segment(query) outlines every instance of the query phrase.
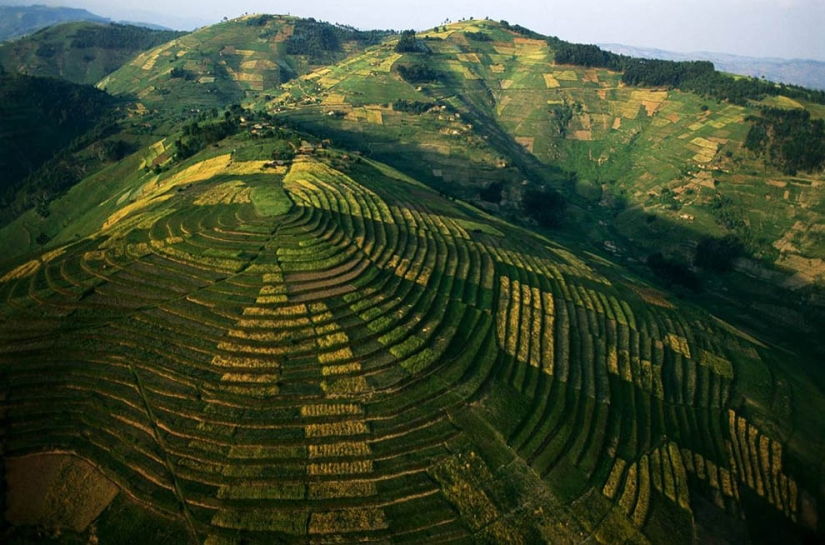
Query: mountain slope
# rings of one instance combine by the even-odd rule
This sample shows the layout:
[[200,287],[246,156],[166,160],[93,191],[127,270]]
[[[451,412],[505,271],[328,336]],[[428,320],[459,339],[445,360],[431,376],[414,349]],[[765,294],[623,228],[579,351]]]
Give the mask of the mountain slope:
[[[796,267],[822,246],[813,226],[821,219],[821,173],[788,173],[798,139],[817,143],[823,109],[816,94],[777,86],[757,96],[746,79],[729,87],[706,67],[627,63],[630,74],[559,62],[605,58],[599,50],[568,44],[504,23],[465,21],[414,35],[367,37],[350,29],[278,16],[253,16],[194,33],[146,53],[108,78],[107,87],[139,99],[126,123],[141,131],[166,122],[156,142],[88,177],[48,204],[48,214],[26,213],[0,231],[0,408],[8,536],[21,539],[59,527],[66,540],[198,542],[481,542],[567,543],[822,542],[825,389],[815,266],[786,290],[787,273],[755,280],[740,272],[701,272],[677,260],[711,247],[711,257],[733,246],[709,244],[702,235],[737,235],[766,261],[771,244]],[[653,285],[653,269],[673,282],[702,276],[707,293]],[[630,85],[664,76],[677,76],[672,86]],[[749,261],[756,277],[771,270]],[[689,76],[695,92],[678,89]]]
[[[819,97],[814,93],[776,87],[777,96],[725,101],[665,86],[627,85],[623,74],[609,69],[557,64],[555,41],[487,21],[469,21],[418,34],[428,52],[397,53],[391,43],[374,48],[343,65],[316,72],[286,86],[284,93],[268,104],[273,111],[317,134],[326,134],[416,175],[433,186],[514,218],[524,218],[523,197],[535,188],[559,191],[568,199],[568,224],[594,244],[623,255],[635,256],[663,252],[667,258],[692,263],[701,237],[736,236],[755,260],[734,264],[747,274],[769,279],[776,305],[788,300],[786,287],[812,298],[805,317],[797,309],[783,315],[790,328],[817,328],[823,304],[816,287],[823,280],[823,245],[817,230],[805,235],[799,226],[822,224],[822,163],[809,172],[795,172],[780,160],[773,161],[766,144],[749,143],[753,118],[762,116],[761,107],[779,108],[780,117],[807,110],[810,120],[800,122],[798,134],[816,134],[825,110],[821,104],[794,96]],[[821,137],[812,136],[785,147],[820,157]],[[420,81],[405,81],[400,67],[424,67]],[[483,189],[495,188],[491,206],[482,196]],[[777,270],[769,271],[760,262],[771,263]]]
[[[267,148],[246,129],[159,175],[142,170],[134,156],[119,166],[120,174],[82,183],[63,199],[75,199],[77,238],[3,267],[0,372],[7,430],[3,437],[4,460],[22,461],[45,449],[73,452],[93,465],[133,500],[186,529],[192,540],[329,540],[577,542],[590,535],[597,541],[692,543],[695,523],[707,524],[692,495],[717,503],[719,517],[736,534],[735,516],[744,515],[752,526],[769,519],[787,537],[811,524],[805,502],[818,493],[814,459],[822,449],[822,398],[787,389],[767,368],[786,355],[654,289],[601,258],[587,256],[443,197],[393,168],[309,141],[304,153],[281,167],[261,158]],[[808,425],[763,402],[804,411]],[[100,525],[118,527],[118,513],[107,511]],[[25,489],[10,488],[10,503]]]
[[385,33],[363,32],[306,19],[285,16],[253,15],[204,28],[138,56],[135,60],[101,81],[100,86],[112,94],[136,96],[149,107],[160,107],[166,104],[185,104],[189,107],[223,107],[234,102],[239,102],[249,93],[256,93],[280,84],[321,65],[330,64],[342,59],[351,51],[382,37]]
[[64,79],[76,83],[93,85],[126,63],[139,53],[181,36],[180,32],[150,30],[142,27],[85,22],[58,24],[21,39],[0,45],[0,65],[8,71],[14,71],[30,75]]
[[[108,95],[90,86],[82,86],[59,80],[4,73],[0,75],[0,178],[0,188],[5,207],[10,204],[25,178],[63,149],[90,129],[111,111],[114,103]],[[64,188],[70,186],[68,173],[60,172],[54,181]],[[10,210],[4,210],[4,217]]]
[[42,5],[33,5],[31,6],[0,6],[0,41],[4,41],[34,32],[42,28],[64,22],[75,21],[90,21],[105,22],[109,20],[82,9],[59,7],[49,7]]

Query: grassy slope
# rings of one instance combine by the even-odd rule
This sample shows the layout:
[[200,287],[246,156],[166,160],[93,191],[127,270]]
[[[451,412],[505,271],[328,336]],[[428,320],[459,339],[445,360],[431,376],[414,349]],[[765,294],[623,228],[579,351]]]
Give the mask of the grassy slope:
[[[745,111],[712,103],[705,112],[698,97],[675,92],[639,95],[639,90],[617,86],[617,74],[552,66],[552,53],[539,44],[521,41],[502,29],[493,29],[496,43],[469,44],[459,31],[483,29],[484,22],[459,24],[438,35],[446,41],[429,43],[438,53],[430,61],[451,77],[444,84],[424,85],[420,91],[399,79],[390,69],[397,59],[389,46],[379,46],[343,64],[292,82],[272,106],[286,110],[288,115],[322,135],[390,159],[404,174],[371,162],[337,172],[320,166],[288,175],[291,197],[305,207],[329,210],[330,188],[348,187],[348,175],[395,208],[396,221],[423,210],[443,218],[455,218],[464,225],[487,224],[492,220],[470,207],[453,204],[405,176],[410,173],[431,185],[452,188],[462,185],[469,196],[480,183],[497,180],[509,182],[508,197],[516,199],[522,173],[554,179],[540,168],[543,163],[560,164],[581,173],[575,204],[610,219],[613,214],[598,207],[600,183],[629,188],[628,198],[663,215],[656,228],[674,214],[660,201],[647,202],[647,193],[670,183],[674,189],[693,184],[695,196],[703,191],[695,157],[701,151],[692,140],[724,137],[728,140],[706,164],[719,166],[720,190],[725,191],[761,214],[753,194],[764,189],[765,177],[754,160],[742,154],[739,144],[744,136],[744,125],[736,121]],[[612,503],[603,496],[617,446],[619,456],[633,463],[642,455],[661,456],[663,436],[725,468],[731,463],[728,426],[728,407],[747,420],[744,426],[783,444],[783,469],[822,504],[819,469],[825,439],[819,416],[825,414],[821,383],[809,379],[810,356],[793,354],[748,341],[745,335],[720,325],[692,306],[680,304],[670,311],[639,297],[640,289],[654,300],[662,296],[645,290],[643,282],[617,265],[578,250],[575,236],[569,250],[497,221],[494,228],[473,230],[472,238],[481,244],[545,258],[564,271],[563,277],[574,291],[559,287],[558,280],[503,260],[496,265],[496,281],[505,276],[552,291],[572,312],[587,315],[586,308],[599,308],[599,303],[585,301],[596,292],[627,302],[636,320],[649,324],[638,329],[667,341],[642,359],[659,359],[664,345],[667,393],[665,404],[645,390],[643,374],[635,367],[624,372],[636,377],[637,387],[610,374],[607,391],[596,385],[596,399],[612,398],[607,408],[592,401],[592,369],[584,366],[574,371],[569,380],[550,382],[492,345],[484,349],[496,357],[495,372],[470,412],[454,411],[451,418],[494,470],[505,465],[514,470],[498,474],[484,490],[504,512],[529,495],[532,499],[547,492],[523,462],[527,460],[549,485],[550,496],[543,499],[550,520],[520,519],[520,529],[569,525],[611,542],[642,538],[638,531],[659,540],[670,530],[680,528],[672,538],[689,538],[691,516],[661,492],[652,492],[654,507],[643,523],[635,527],[621,510],[618,495]],[[98,246],[111,254],[108,259],[127,263],[143,250],[124,250],[150,239],[168,246],[182,244],[199,266],[226,262],[209,260],[229,256],[236,265],[257,251],[250,241],[248,251],[216,242],[243,227],[257,205],[257,215],[273,214],[263,220],[277,226],[283,219],[279,186],[269,186],[247,172],[233,171],[223,157],[232,150],[244,156],[243,141],[228,140],[156,179],[139,168],[148,150],[87,181],[53,205],[54,215],[39,226],[35,217],[27,217],[0,231],[5,246],[34,227],[56,234],[52,249],[77,240],[79,247],[68,247],[65,268],[83,252]],[[599,343],[622,342],[606,329],[622,321],[610,309],[611,320],[595,317],[582,318],[572,326],[571,361],[606,366],[605,357],[589,358],[581,355],[608,349]],[[705,352],[730,358],[734,373],[729,399],[702,409],[698,400],[707,393],[708,363],[700,355]],[[681,251],[697,232],[720,232],[700,206],[686,203],[684,208],[696,217],[687,230],[672,216],[671,231],[660,240],[672,244],[672,251]],[[241,179],[254,187],[249,205],[192,206],[195,199],[205,193]],[[556,442],[577,428],[598,430],[597,422],[608,426],[603,452],[593,436],[569,441],[581,448],[595,443],[576,460],[563,457],[553,466],[549,452],[564,451],[571,445]],[[54,277],[25,276],[7,281],[3,292],[19,307],[24,304],[26,290],[44,298]],[[399,97],[414,100],[439,100],[463,111],[460,119],[445,110],[416,116],[391,111],[386,104]],[[311,232],[333,224],[346,230],[366,216],[339,202],[340,213],[312,212]],[[568,129],[569,139],[553,133],[548,101],[582,104]],[[238,304],[234,298],[261,279],[239,277],[237,282],[213,295],[228,309]],[[177,174],[211,157],[209,176],[188,187],[188,179]],[[446,466],[427,470],[446,488],[450,481],[466,484],[466,477],[450,475],[452,465],[437,457]],[[616,220],[619,232],[632,237],[642,226],[640,219],[627,212]],[[691,357],[684,359],[667,339],[665,332],[689,339]],[[327,237],[305,239],[294,233],[273,246],[310,246]],[[758,499],[747,515],[754,519],[774,508]],[[400,508],[395,516],[388,510],[392,529],[403,520],[418,520]],[[438,252],[451,248],[434,233],[423,237]],[[495,314],[498,304],[496,291],[486,294],[492,302],[492,318],[501,323],[511,318]],[[532,425],[549,433],[544,443],[528,435]],[[455,259],[447,257],[426,263],[437,270]],[[552,511],[553,501],[564,505],[576,499],[575,508]],[[780,203],[772,213],[806,210]],[[501,157],[521,169],[498,168],[495,161]],[[467,128],[472,120],[494,120],[496,124]],[[30,259],[31,255],[3,266],[4,272]],[[609,280],[610,285],[594,280],[588,269]],[[122,243],[102,244],[106,235],[121,239]],[[604,236],[605,231],[596,226],[588,237]],[[508,326],[517,332],[527,326],[517,321]],[[121,218],[105,231],[99,229],[113,218]],[[568,330],[560,330],[556,341],[562,344]],[[518,148],[522,144],[532,145],[532,155]],[[312,182],[298,192],[302,177]],[[647,100],[655,114],[650,116],[642,101]],[[466,443],[457,444],[452,452],[468,448]],[[709,484],[703,481],[696,489],[708,491]],[[413,261],[424,260],[420,254],[409,253]],[[625,362],[622,345],[618,346],[619,360]],[[530,512],[539,513],[539,504],[530,504]],[[524,479],[516,479],[517,470],[525,469]],[[330,111],[343,112],[344,117],[328,116]],[[693,368],[705,373],[691,379]],[[82,257],[87,271],[92,257]],[[155,340],[159,334],[154,330],[145,333]],[[369,242],[371,230],[360,232]],[[742,481],[740,489],[756,488]],[[260,155],[257,143],[250,156]],[[730,158],[723,156],[727,148],[733,152]],[[196,350],[212,350],[208,343]],[[431,315],[416,307],[419,316]],[[133,206],[131,215],[119,214]],[[165,332],[174,337],[175,326]],[[546,533],[534,539],[551,539]],[[479,55],[480,64],[468,54]],[[200,239],[203,228],[209,236]],[[683,167],[694,166],[689,174]]]
[[[207,27],[142,54],[125,66],[101,81],[99,85],[110,93],[136,96],[149,107],[179,104],[188,107],[219,107],[243,100],[249,93],[256,95],[310,69],[309,61],[302,56],[287,55],[284,42],[293,34],[296,18],[276,15],[262,25],[256,23],[253,15]],[[176,68],[185,71],[186,77],[171,78],[170,73]],[[333,55],[332,60],[343,58],[347,54],[343,51]]]
[[106,76],[116,70],[139,53],[162,44],[182,34],[177,32],[152,30],[140,27],[88,22],[73,22],[53,26],[21,39],[0,45],[0,65],[7,70],[38,76],[59,78],[77,83],[94,85]]
[[[50,247],[61,251],[48,253],[41,266],[49,271],[30,273],[20,268],[10,275],[6,273],[35,256],[29,255],[2,266],[4,281],[0,287],[10,303],[5,315],[9,324],[38,311],[39,302],[47,300],[62,309],[75,308],[79,320],[65,321],[58,318],[32,323],[32,327],[45,328],[37,338],[49,338],[66,328],[81,328],[90,339],[103,334],[90,357],[99,365],[108,360],[106,331],[127,326],[130,336],[137,332],[144,351],[159,342],[210,354],[217,342],[228,338],[221,332],[193,337],[190,329],[181,329],[179,312],[189,313],[187,299],[205,298],[217,313],[202,325],[208,331],[233,326],[224,316],[240,312],[238,305],[250,305],[259,290],[261,294],[291,293],[300,294],[315,288],[336,315],[351,313],[349,303],[361,297],[326,295],[323,284],[316,286],[306,265],[316,259],[317,270],[337,271],[341,258],[326,258],[328,244],[343,249],[355,243],[369,257],[368,268],[382,266],[385,245],[390,251],[405,238],[410,249],[423,242],[422,250],[409,252],[398,246],[398,256],[407,255],[410,270],[428,271],[424,283],[430,290],[412,290],[398,301],[408,301],[410,312],[393,313],[368,324],[367,313],[345,320],[347,334],[354,339],[372,330],[383,332],[380,341],[370,340],[379,352],[371,356],[363,355],[364,366],[375,359],[376,364],[392,354],[392,366],[379,365],[367,375],[376,392],[348,398],[357,403],[372,403],[376,416],[389,407],[405,406],[405,396],[378,387],[386,381],[391,384],[409,371],[417,378],[408,385],[418,385],[428,392],[445,391],[432,399],[457,402],[450,415],[459,435],[450,441],[450,452],[437,450],[419,459],[413,450],[396,466],[395,455],[375,462],[377,471],[402,472],[409,467],[424,468],[444,490],[442,498],[458,506],[464,526],[461,532],[481,532],[475,517],[489,517],[485,510],[505,515],[498,524],[482,531],[492,540],[511,532],[527,532],[524,539],[561,540],[571,539],[570,531],[589,533],[604,541],[658,539],[667,531],[675,541],[690,541],[692,513],[679,505],[673,491],[688,484],[676,473],[669,477],[677,480],[677,489],[667,489],[663,483],[640,485],[651,503],[643,523],[633,523],[634,511],[617,495],[612,503],[602,495],[618,487],[619,492],[632,485],[608,479],[616,456],[635,464],[641,455],[660,456],[663,438],[676,442],[683,452],[697,452],[721,467],[729,468],[730,460],[716,450],[726,438],[728,408],[747,419],[745,425],[786,446],[783,475],[791,477],[808,493],[816,494],[816,465],[823,443],[822,428],[816,424],[823,412],[821,391],[800,392],[789,387],[788,378],[769,369],[772,364],[788,356],[719,326],[708,315],[689,305],[667,302],[632,275],[599,257],[577,256],[566,248],[489,217],[469,206],[444,200],[422,184],[396,170],[371,161],[354,162],[345,158],[345,153],[332,151],[329,159],[300,158],[285,178],[282,171],[262,171],[262,162],[231,162],[230,152],[242,157],[244,145],[258,146],[240,135],[196,156],[158,177],[140,169],[141,153],[80,184],[54,205],[52,225],[62,227]],[[226,476],[254,470],[245,462],[199,450],[204,442],[220,437],[220,425],[189,430],[188,420],[167,419],[170,426],[185,437],[197,432],[203,441],[182,444],[173,449],[175,458],[182,453],[210,463],[198,465],[197,472],[186,471],[185,493],[199,504],[214,506],[203,512],[197,509],[185,516],[200,536],[211,534],[229,537],[225,524],[258,532],[267,527],[289,532],[306,531],[265,515],[248,516],[212,514],[214,508],[229,509],[226,498],[242,498],[254,493]],[[525,316],[514,322],[506,299],[495,288],[501,279],[520,279],[523,284],[552,292],[559,304],[568,305],[574,314],[557,316],[558,324],[569,324],[574,345],[567,345],[561,335],[556,336],[557,379],[543,378],[533,368],[498,348],[508,338],[529,342],[532,325]],[[389,531],[379,522],[374,529],[382,536],[404,531],[405,525],[429,525],[445,512],[455,517],[453,509],[433,503],[415,516],[404,509],[405,502],[385,509],[378,520],[389,520]],[[416,343],[389,341],[411,334],[423,338],[427,350],[441,350],[453,335],[467,338],[465,349],[462,341],[446,353],[457,356],[467,350],[480,350],[473,365],[465,371],[447,354],[433,360],[422,351],[424,364],[413,364],[404,359]],[[452,268],[458,263],[470,264],[461,248],[470,241],[484,254],[495,247],[494,282],[473,287],[470,277],[460,281],[464,274],[472,274],[472,268]],[[268,463],[287,465],[268,477],[260,476],[278,500],[278,509],[299,507],[302,503],[291,504],[282,480],[288,481],[293,462],[276,459]],[[653,346],[627,351],[621,339],[631,331],[617,325],[616,320],[665,341],[665,352],[644,356]],[[282,386],[288,391],[301,383],[316,384],[311,365],[300,354],[303,345],[299,342],[286,350],[295,352],[295,363],[285,364],[283,373],[298,372]],[[370,433],[388,434],[372,448],[405,451],[406,434],[396,431],[380,417],[370,424]],[[170,386],[191,371],[178,367],[175,355],[168,362],[159,364],[153,359],[141,360],[138,375],[151,376],[156,365]],[[657,394],[644,376],[638,356],[660,362],[665,390]],[[182,392],[157,397],[154,393],[144,402],[162,406],[165,415],[179,403],[199,403],[193,394]],[[581,353],[605,342],[619,352],[620,370],[610,371],[609,358],[588,359]],[[240,435],[232,444],[258,443],[289,432],[292,421],[262,435]],[[15,359],[37,365],[38,345],[17,345],[15,340]],[[221,272],[213,287],[195,288],[188,284],[211,268]],[[470,328],[479,327],[483,320],[510,328],[503,338],[492,329],[474,339]],[[39,439],[22,434],[12,440],[16,454],[37,448]],[[441,409],[430,409],[430,403],[440,404],[426,396],[414,411],[415,418],[435,418]],[[729,383],[724,364],[712,373],[705,352],[729,361],[736,378]],[[222,397],[202,370],[195,370],[180,385],[195,382]],[[144,418],[138,414],[103,425],[119,434]],[[453,234],[452,228],[438,227],[454,220],[469,227],[469,240]],[[541,258],[553,273],[548,276],[536,266],[528,270],[522,259]],[[129,346],[111,350],[116,363],[122,349],[129,360],[143,358],[141,350],[132,355]],[[296,391],[320,404],[333,402],[311,389]],[[468,410],[461,397],[472,393],[484,383],[488,386],[476,392],[478,403]],[[774,508],[760,499],[748,511],[750,517]],[[475,496],[467,498],[462,490],[474,482],[488,500]],[[592,425],[594,433],[607,433],[604,444],[585,440]],[[142,467],[140,451],[126,455],[127,466]],[[691,357],[683,359],[677,347],[680,339],[688,339]],[[118,463],[101,457],[104,470],[119,475]],[[333,501],[316,499],[313,508],[323,510],[339,504]],[[434,486],[427,476],[420,483],[410,476],[408,486]],[[347,527],[333,525],[330,530],[322,530],[315,518],[309,530],[314,533]],[[600,328],[618,327],[622,333],[601,335]],[[157,503],[159,510],[174,513],[173,503]],[[238,417],[229,411],[216,417],[219,422]],[[97,286],[91,293],[83,286],[85,276]],[[265,500],[255,500],[258,508],[269,509],[274,505]],[[387,319],[399,322],[388,330],[378,324]],[[429,365],[445,366],[431,377],[427,371]],[[380,222],[361,223],[386,213],[392,213]],[[140,499],[155,485],[147,481],[148,490],[135,489]],[[562,378],[562,361],[569,362],[568,378]],[[224,489],[215,498],[214,482],[224,483]],[[732,388],[730,398],[718,393],[718,388]],[[288,395],[278,402],[288,408],[293,402]],[[149,302],[143,298],[149,294],[167,302]],[[109,394],[116,397],[133,395],[116,389]],[[70,438],[70,444],[86,453],[86,447]],[[304,439],[283,435],[288,445]],[[149,392],[164,391],[168,386],[152,385]],[[361,500],[349,500],[345,508],[358,507]],[[177,270],[189,280],[169,275],[169,270]],[[608,310],[596,311],[601,296]],[[415,225],[420,237],[407,239]],[[701,494],[709,484],[699,484],[694,491]],[[385,502],[383,494],[394,494],[379,488],[379,500]],[[550,452],[558,452],[559,459],[551,463]],[[742,477],[741,489],[747,488],[749,477]],[[130,447],[112,446],[114,454]],[[807,415],[803,420],[793,415],[801,410]],[[214,464],[226,467],[212,475]],[[703,390],[702,382],[710,380],[710,390]],[[415,279],[402,269],[395,274]],[[459,282],[467,284],[462,290],[451,286]],[[261,285],[261,272],[271,279]],[[561,404],[544,404],[553,399],[562,399]],[[183,299],[179,290],[193,291]],[[654,305],[639,297],[643,291]],[[459,319],[467,309],[479,309]],[[418,441],[431,441],[425,432]],[[558,423],[554,434],[546,427]],[[94,448],[83,456],[96,457]],[[286,194],[293,203],[284,207]],[[496,478],[484,477],[491,471],[496,472]],[[481,453],[482,458],[475,461],[473,452]],[[175,368],[173,381],[167,367]],[[445,303],[447,312],[435,310]],[[569,442],[559,439],[573,433]],[[208,361],[197,364],[208,370]],[[423,297],[416,304],[412,294]],[[406,430],[406,416],[399,423]],[[136,309],[130,301],[142,301]],[[419,391],[410,386],[411,397]],[[295,275],[282,276],[281,269]],[[360,279],[345,280],[359,285]],[[154,285],[162,280],[168,287]],[[229,274],[229,282],[219,279]],[[370,274],[363,277],[371,285]],[[276,282],[276,290],[266,283]],[[358,475],[338,478],[358,479]],[[414,325],[423,318],[426,324]],[[255,341],[254,346],[269,346]],[[109,521],[116,526],[125,522]],[[542,433],[548,433],[542,445]],[[353,340],[353,350],[360,345]],[[139,320],[122,320],[128,316]],[[102,384],[94,388],[110,388]]]

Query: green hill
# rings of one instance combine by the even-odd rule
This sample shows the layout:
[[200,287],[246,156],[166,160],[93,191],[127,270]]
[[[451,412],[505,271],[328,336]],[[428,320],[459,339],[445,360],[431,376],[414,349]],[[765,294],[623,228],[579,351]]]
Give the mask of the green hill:
[[566,43],[502,22],[464,21],[417,34],[366,33],[311,20],[255,15],[194,32],[142,54],[106,78],[100,86],[132,101],[120,125],[154,141],[74,184],[40,211],[30,209],[0,230],[0,398],[4,535],[14,543],[56,536],[68,542],[133,543],[583,543],[811,543],[823,540],[825,424],[820,261],[821,186],[822,96],[807,90],[725,78],[704,64],[652,64]]
[[0,6],[0,42],[23,36],[49,26],[65,22],[76,21],[85,21],[106,22],[106,19],[82,9],[62,7],[50,7],[43,5],[34,5],[30,6]]
[[[568,202],[567,227],[592,244],[629,258],[660,252],[675,262],[692,263],[702,237],[736,236],[750,258],[729,265],[768,284],[776,305],[788,301],[787,288],[815,304],[780,315],[788,326],[809,331],[821,322],[823,302],[816,286],[823,282],[823,245],[818,226],[809,232],[803,227],[822,224],[823,109],[821,93],[755,81],[726,79],[700,63],[651,65],[672,73],[678,85],[628,84],[660,77],[634,60],[628,72],[556,62],[557,49],[569,60],[582,51],[591,55],[597,49],[583,48],[489,21],[468,21],[418,34],[418,40],[427,52],[397,52],[393,42],[372,49],[342,65],[315,72],[287,85],[268,106],[307,131],[334,138],[417,176],[442,191],[464,198],[516,221],[524,216],[524,196],[535,190],[559,191]],[[764,126],[763,132],[786,137],[748,141],[754,126]],[[697,70],[700,77],[677,79],[684,67]],[[753,281],[734,282],[741,288]],[[808,168],[794,167],[807,160]]]
[[64,79],[76,83],[93,85],[140,53],[183,35],[179,32],[151,30],[143,27],[89,22],[76,22],[53,26],[16,41],[0,44],[0,63],[6,70],[32,75]]
[[[316,150],[279,167],[262,158],[265,147],[248,129],[158,175],[141,169],[136,157],[75,187],[55,207],[72,227],[45,252],[5,266],[0,285],[3,300],[2,365],[10,513],[48,514],[21,503],[18,475],[40,459],[20,457],[46,449],[74,453],[118,485],[122,507],[105,511],[96,526],[100,540],[117,539],[144,505],[194,541],[344,539],[564,542],[580,540],[691,543],[695,530],[736,529],[735,517],[744,516],[753,532],[767,519],[781,536],[804,535],[811,523],[805,501],[819,496],[817,460],[823,449],[821,393],[801,389],[775,365],[791,357],[652,287],[601,258],[589,257],[441,196],[391,167],[305,141]],[[83,509],[51,505],[81,533],[105,506],[116,496],[102,490],[84,497]],[[70,498],[78,483],[60,473],[50,482]]]
[[149,107],[179,106],[209,108],[239,102],[250,93],[261,92],[308,72],[314,67],[334,63],[367,44],[378,41],[387,33],[365,32],[306,19],[285,16],[253,15],[204,28],[144,53],[100,82],[100,87],[115,95],[129,95],[137,97]]

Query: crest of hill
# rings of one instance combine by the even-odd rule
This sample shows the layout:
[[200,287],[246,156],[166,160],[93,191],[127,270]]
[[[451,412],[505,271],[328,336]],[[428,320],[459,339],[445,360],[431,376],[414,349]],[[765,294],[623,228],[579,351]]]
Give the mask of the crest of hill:
[[98,16],[83,9],[60,7],[49,7],[42,5],[34,5],[30,6],[0,6],[0,42],[26,35],[48,26],[71,21],[88,21],[107,22],[108,19]]
[[389,33],[381,31],[362,32],[352,28],[306,19],[276,15],[251,15],[204,28],[146,52],[101,81],[99,86],[111,93],[132,95],[148,105],[172,104],[188,107],[220,107],[239,101],[249,94],[254,94],[277,86],[317,67],[337,62],[351,54],[379,41]]
[[81,84],[95,84],[107,75],[115,71],[140,52],[153,48],[183,35],[182,32],[155,30],[139,26],[81,21],[55,25],[20,39],[0,45],[0,64],[6,71],[38,76],[58,78]]

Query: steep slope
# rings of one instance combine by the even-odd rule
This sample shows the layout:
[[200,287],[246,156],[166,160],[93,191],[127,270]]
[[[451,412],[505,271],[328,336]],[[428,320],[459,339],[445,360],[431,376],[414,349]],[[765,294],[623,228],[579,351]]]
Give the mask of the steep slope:
[[111,111],[114,103],[109,96],[93,87],[77,85],[68,82],[52,79],[0,73],[0,173],[0,193],[6,207],[12,201],[23,180],[73,141],[84,134]]
[[82,9],[59,7],[49,7],[42,5],[33,5],[31,6],[0,6],[0,41],[4,41],[31,33],[48,26],[71,21],[87,21],[108,22],[105,18],[101,17]]
[[94,85],[141,52],[156,47],[184,34],[179,32],[152,30],[143,27],[87,22],[76,22],[53,26],[21,39],[0,45],[0,64],[6,71],[64,79],[77,83]]
[[101,81],[100,86],[112,94],[134,96],[150,107],[222,107],[241,100],[248,94],[262,91],[289,80],[320,65],[332,63],[345,57],[349,52],[381,37],[385,33],[363,32],[306,19],[285,16],[253,15],[204,28],[138,56],[135,60]]
[[[0,406],[4,416],[3,461],[18,465],[53,450],[87,460],[134,502],[166,518],[172,531],[188,533],[192,542],[254,541],[541,542],[693,542],[696,532],[723,530],[740,541],[768,524],[786,539],[812,537],[821,490],[823,394],[790,389],[773,364],[791,357],[645,284],[611,262],[570,249],[494,218],[464,203],[447,200],[417,181],[383,164],[307,141],[296,158],[281,165],[265,159],[276,141],[255,138],[250,127],[160,174],[142,169],[137,155],[118,165],[118,170],[80,184],[63,199],[78,219],[67,219],[67,241],[3,266],[0,281]],[[108,510],[99,523],[102,528],[128,528],[133,511]],[[15,506],[27,488],[10,479],[8,501]],[[78,522],[72,531],[88,537],[89,528]],[[113,499],[96,494],[96,509]]]
[[[485,206],[488,199],[497,203],[494,209],[513,218],[523,217],[523,196],[528,190],[545,187],[561,192],[569,202],[569,223],[592,243],[624,256],[663,252],[667,258],[691,263],[701,238],[734,235],[754,259],[737,262],[735,267],[768,283],[779,299],[788,301],[787,288],[814,302],[810,309],[823,308],[816,286],[823,282],[823,245],[819,226],[806,233],[803,227],[822,225],[822,131],[823,105],[797,96],[821,96],[779,86],[761,100],[719,100],[665,86],[629,86],[622,72],[556,63],[558,41],[491,21],[468,21],[418,34],[421,49],[398,53],[391,43],[372,49],[342,65],[318,71],[286,86],[286,92],[270,103],[270,108],[310,131],[326,134],[420,177],[430,185]],[[763,106],[809,112],[810,120],[800,122],[797,141],[763,148],[747,140]],[[781,145],[820,158],[811,172],[791,168],[778,157]],[[820,309],[805,317],[798,308],[779,313],[789,327],[811,330],[823,315]],[[483,199],[482,190],[494,187],[492,198]]]

